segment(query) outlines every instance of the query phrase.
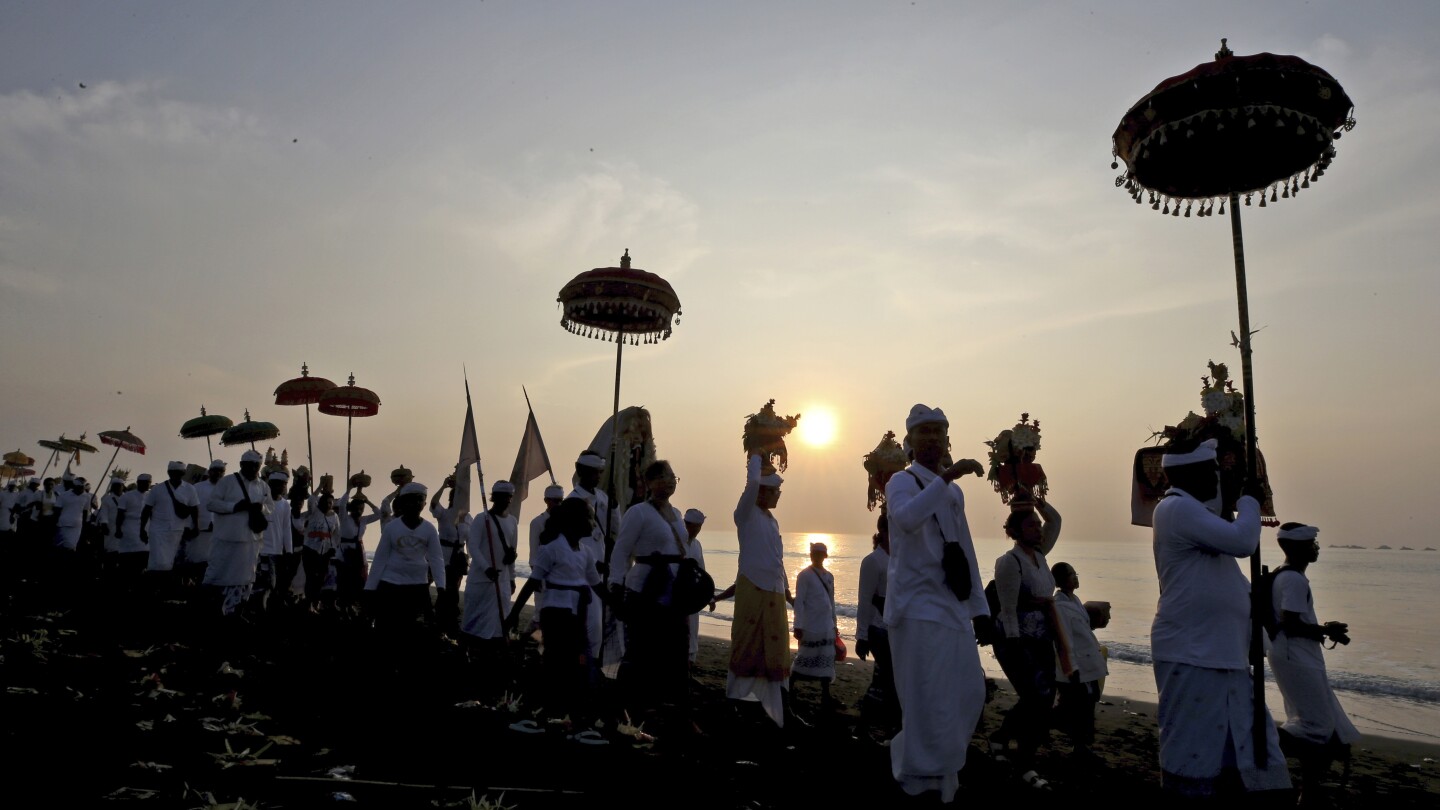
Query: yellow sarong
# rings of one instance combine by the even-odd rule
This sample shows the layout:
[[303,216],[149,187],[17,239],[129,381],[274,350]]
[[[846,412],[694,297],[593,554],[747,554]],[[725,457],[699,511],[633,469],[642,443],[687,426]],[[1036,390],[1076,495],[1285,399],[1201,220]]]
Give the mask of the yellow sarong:
[[736,580],[734,618],[731,631],[731,654],[728,671],[734,676],[784,682],[789,676],[789,638],[784,594],[760,589],[741,574]]

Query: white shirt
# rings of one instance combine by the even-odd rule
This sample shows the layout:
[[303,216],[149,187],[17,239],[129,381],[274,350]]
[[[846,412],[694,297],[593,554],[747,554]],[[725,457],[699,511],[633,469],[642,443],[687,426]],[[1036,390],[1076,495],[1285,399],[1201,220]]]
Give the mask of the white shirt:
[[247,493],[249,503],[260,504],[264,515],[268,518],[272,510],[268,486],[258,479],[251,481],[246,480],[240,472],[225,476],[216,485],[206,506],[213,516],[213,542],[260,542],[263,534],[250,531],[248,521]]
[[[971,618],[989,614],[964,508],[964,496],[959,486],[945,481],[941,476],[913,462],[903,471],[892,476],[886,488],[886,499],[891,535],[891,555],[887,576],[887,594],[884,618],[888,627],[906,618],[937,622],[955,628],[971,629]],[[972,580],[969,598],[962,604],[945,584],[942,558],[945,542],[957,542],[961,547],[970,568]]]
[[[514,566],[504,564],[505,547],[515,548],[518,541],[518,523],[516,518],[509,514],[498,518],[487,510],[471,523],[467,549],[472,559],[471,571],[483,572],[492,567],[499,571],[498,581],[509,584],[514,580]],[[483,565],[476,566],[476,561],[483,561]]]
[[121,553],[147,552],[148,546],[140,539],[140,521],[146,493],[135,490],[128,490],[118,499],[117,510],[125,512],[123,523],[116,531],[121,535],[117,549]]
[[886,629],[882,613],[874,604],[875,597],[885,600],[887,589],[887,570],[889,562],[889,555],[883,547],[877,547],[862,560],[859,577],[856,634],[856,640],[868,640],[868,630],[872,627]]
[[149,522],[156,530],[167,529],[175,530],[192,524],[190,518],[181,518],[176,515],[176,503],[183,507],[199,507],[199,501],[194,486],[184,481],[174,487],[174,502],[172,503],[168,480],[164,482],[154,483],[146,494],[145,505],[151,508]]
[[777,522],[769,510],[760,508],[756,502],[760,484],[761,459],[753,453],[747,463],[747,482],[734,512],[739,544],[738,574],[743,575],[759,589],[775,593],[784,593],[787,589],[787,578],[783,558],[783,546]]
[[[649,502],[644,502],[626,511],[622,519],[620,533],[612,553],[612,581],[623,581],[628,590],[641,592],[651,570],[650,564],[635,560],[652,555],[684,556],[680,539],[686,536],[682,515],[673,505],[668,507],[668,519]],[[670,564],[672,574],[678,571],[678,564]]]
[[807,566],[797,575],[794,596],[794,629],[803,631],[806,642],[832,637],[836,634],[836,628],[833,595],[834,589],[833,575],[828,571]]
[[378,542],[365,586],[365,590],[376,590],[381,582],[397,585],[427,585],[431,579],[443,587],[445,580],[444,565],[438,533],[434,525],[423,519],[414,530],[404,524],[402,519],[396,518],[385,524]]
[[198,523],[200,531],[212,530],[213,517],[206,506],[215,486],[208,478],[194,484],[198,505]]
[[588,547],[597,562],[605,562],[606,549],[605,544],[606,528],[608,524],[612,533],[612,539],[618,542],[619,531],[614,520],[607,493],[599,488],[592,492],[576,487],[568,497],[581,498],[591,505],[596,519],[595,527],[590,537],[582,539],[582,543]]
[[[1093,682],[1105,676],[1109,670],[1099,644],[1090,626],[1089,614],[1077,596],[1066,594],[1062,591],[1055,594],[1056,615],[1069,642],[1071,661],[1079,675],[1079,682],[1084,683]],[[1058,681],[1065,682],[1069,680],[1069,674],[1063,671],[1058,654],[1056,660],[1056,673]]]
[[57,504],[61,511],[57,520],[57,526],[68,527],[82,526],[94,502],[92,495],[85,492],[77,493],[68,490],[58,495]]
[[1155,509],[1153,520],[1153,546],[1160,591],[1158,607],[1150,635],[1153,660],[1216,669],[1246,669],[1250,636],[1250,587],[1236,558],[1248,556],[1257,550],[1260,533],[1260,507],[1255,499],[1242,495],[1237,504],[1238,518],[1232,523],[1210,512],[1201,502],[1182,490],[1170,488]]
[[283,495],[279,498],[272,499],[267,495],[271,509],[268,525],[263,534],[260,554],[271,556],[293,553],[293,541],[291,511],[290,504]]
[[[1280,626],[1279,634],[1285,633],[1281,623],[1284,611],[1299,614],[1301,621],[1312,625],[1319,624],[1313,603],[1313,597],[1308,578],[1302,571],[1283,567],[1275,576],[1272,583],[1272,598],[1275,622]],[[1316,669],[1324,669],[1323,649],[1320,641],[1302,636],[1294,637],[1286,634],[1287,647],[1285,651],[1289,661]]]
[[[561,608],[578,613],[581,595],[572,588],[598,586],[601,581],[595,561],[589,548],[581,543],[579,549],[572,549],[564,537],[559,537],[540,547],[532,563],[532,575],[544,581],[546,586],[544,605],[546,609]],[[566,586],[561,589],[553,586]]]

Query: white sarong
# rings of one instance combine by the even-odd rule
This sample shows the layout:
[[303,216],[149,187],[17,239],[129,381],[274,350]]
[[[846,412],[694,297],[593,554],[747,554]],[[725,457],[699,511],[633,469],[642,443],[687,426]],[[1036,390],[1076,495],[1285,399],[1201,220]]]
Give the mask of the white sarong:
[[1292,648],[1306,644],[1318,646],[1318,642],[1305,639],[1292,641],[1281,631],[1276,637],[1268,654],[1270,666],[1282,695],[1287,719],[1280,727],[1296,738],[1323,745],[1335,738],[1342,744],[1350,744],[1359,738],[1359,733],[1348,717],[1331,688],[1323,662],[1317,669],[1311,657],[1303,652],[1292,654]]
[[890,743],[892,775],[908,795],[916,795],[933,790],[939,791],[942,802],[952,802],[958,787],[958,773],[965,766],[967,749],[985,705],[985,677],[972,631],[925,620],[903,618],[888,626],[896,689],[903,715],[902,729]]
[[1159,698],[1159,753],[1164,789],[1190,797],[1213,796],[1224,769],[1236,769],[1246,791],[1288,789],[1291,784],[1285,759],[1280,749],[1278,735],[1267,711],[1265,719],[1268,756],[1266,769],[1257,770],[1253,750],[1253,704],[1251,675],[1244,669],[1213,669],[1157,660],[1153,663]]

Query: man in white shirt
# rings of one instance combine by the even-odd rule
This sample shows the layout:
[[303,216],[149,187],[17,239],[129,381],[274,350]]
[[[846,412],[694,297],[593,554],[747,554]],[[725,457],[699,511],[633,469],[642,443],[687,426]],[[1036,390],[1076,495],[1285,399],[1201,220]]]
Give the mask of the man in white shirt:
[[[602,576],[608,580],[611,551],[618,536],[618,510],[612,509],[608,495],[599,485],[606,466],[605,458],[592,450],[585,450],[577,458],[575,465],[575,488],[569,496],[585,500],[591,507],[595,517],[595,526],[590,537],[582,540],[582,544],[591,550]],[[624,652],[624,633],[622,624],[616,619],[609,605],[587,612],[586,619],[591,658],[599,663],[603,671],[612,676],[617,671]]]
[[885,727],[897,725],[900,716],[898,700],[895,695],[893,668],[888,631],[883,618],[887,588],[890,543],[887,513],[883,510],[877,521],[877,530],[873,538],[875,548],[861,562],[857,595],[856,654],[862,660],[873,654],[875,660],[870,684],[861,707],[863,716],[874,725]]
[[152,477],[148,472],[137,475],[135,489],[126,491],[118,500],[116,522],[117,571],[120,589],[128,593],[135,589],[148,562],[148,534],[141,519],[145,506],[146,495],[151,488]]
[[914,462],[891,478],[886,488],[891,553],[883,618],[889,632],[896,689],[903,714],[902,729],[890,743],[892,775],[908,795],[936,792],[944,804],[953,801],[969,743],[985,705],[985,682],[972,622],[988,614],[961,490],[953,481],[969,473],[984,477],[984,466],[970,458],[946,466],[949,422],[942,410],[917,403],[906,418],[906,443]]
[[72,552],[78,548],[82,529],[95,505],[94,496],[85,490],[85,478],[75,477],[69,481],[64,489],[57,495],[56,506],[59,511],[57,519],[57,535],[55,539],[55,546],[60,549]]
[[279,573],[286,555],[293,553],[293,523],[290,503],[285,494],[290,476],[283,470],[271,471],[265,480],[269,488],[268,498],[271,511],[268,524],[263,532],[256,566],[255,579],[250,601],[261,612],[276,611],[285,605],[285,594],[276,591]]
[[1256,552],[1260,533],[1260,504],[1248,493],[1239,498],[1233,524],[1210,509],[1219,509],[1216,443],[1212,438],[1190,452],[1171,451],[1161,459],[1170,486],[1153,513],[1153,542],[1160,596],[1150,636],[1159,701],[1158,716],[1162,788],[1185,797],[1214,797],[1236,792],[1289,789],[1290,781],[1273,722],[1265,714],[1266,767],[1257,767],[1253,737],[1254,713],[1248,657],[1250,641],[1250,587],[1236,559]]
[[[459,512],[454,503],[455,494],[454,479],[453,474],[444,480],[431,499],[430,512],[435,521],[445,563],[445,578],[436,597],[435,612],[438,625],[447,633],[454,633],[459,627],[459,598],[460,586],[469,562],[464,550],[465,540],[458,534]],[[441,506],[441,498],[448,490],[445,505]]]
[[464,615],[461,629],[474,645],[489,648],[502,644],[505,637],[505,620],[508,615],[514,588],[513,564],[515,560],[518,527],[516,518],[508,514],[508,507],[514,493],[514,485],[501,479],[493,485],[490,498],[491,508],[472,522],[467,549],[470,557],[469,586],[466,590]]
[[[553,484],[545,488],[543,498],[546,509],[533,518],[529,524],[527,554],[527,563],[532,569],[538,559],[541,543],[540,536],[547,522],[564,498],[564,489],[557,484]],[[534,606],[530,628],[532,634],[539,625],[539,618],[543,605],[543,590],[538,587],[530,589],[534,595]],[[600,613],[599,606],[592,606],[591,612]]]
[[208,466],[206,478],[194,485],[199,505],[197,519],[199,530],[197,536],[185,543],[182,552],[183,561],[182,578],[187,585],[198,586],[203,580],[213,545],[213,517],[206,507],[215,486],[225,474],[227,463],[221,459],[213,459]]
[[168,582],[172,579],[171,574],[183,539],[198,535],[198,498],[194,486],[182,480],[187,466],[181,461],[171,461],[167,466],[168,480],[159,486],[152,487],[147,493],[141,517],[142,526],[148,533],[148,546],[149,554],[147,571]]

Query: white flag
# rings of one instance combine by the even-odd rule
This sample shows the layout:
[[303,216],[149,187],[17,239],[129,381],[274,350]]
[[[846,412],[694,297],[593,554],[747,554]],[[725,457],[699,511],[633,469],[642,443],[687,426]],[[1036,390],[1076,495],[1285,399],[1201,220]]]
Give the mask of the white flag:
[[480,462],[478,443],[467,377],[466,382],[467,410],[460,445],[459,456],[455,470],[454,500],[455,518],[458,525],[460,515],[470,511],[470,496],[471,482],[470,467]]
[[509,511],[511,515],[519,516],[520,506],[528,495],[529,481],[549,472],[553,480],[553,474],[546,450],[543,443],[533,411],[528,414],[526,425],[510,480],[516,489]]

